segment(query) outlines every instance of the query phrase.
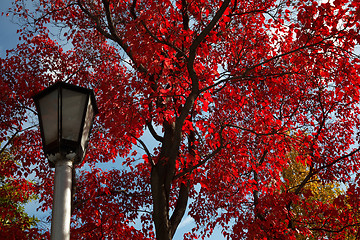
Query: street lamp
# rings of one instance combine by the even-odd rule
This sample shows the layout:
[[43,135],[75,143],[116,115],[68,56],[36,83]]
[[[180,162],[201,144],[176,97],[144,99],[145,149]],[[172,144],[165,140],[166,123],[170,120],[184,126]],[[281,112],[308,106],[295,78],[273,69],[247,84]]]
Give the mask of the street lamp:
[[62,240],[70,238],[71,199],[72,171],[73,166],[81,163],[84,158],[94,117],[98,112],[93,91],[88,89],[62,82],[58,82],[53,85],[40,92],[33,97],[38,114],[44,153],[48,159],[50,167],[55,167],[55,173],[54,194],[52,215],[51,234],[51,239],[57,239]]

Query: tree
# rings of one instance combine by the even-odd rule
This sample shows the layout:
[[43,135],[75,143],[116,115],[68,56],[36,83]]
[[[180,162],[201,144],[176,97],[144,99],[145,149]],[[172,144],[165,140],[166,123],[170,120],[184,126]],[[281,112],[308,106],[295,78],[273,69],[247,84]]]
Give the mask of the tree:
[[34,184],[25,179],[14,178],[13,175],[14,171],[17,167],[15,162],[11,158],[11,154],[2,149],[0,156],[0,229],[0,237],[3,239],[39,239],[43,236],[36,227],[38,220],[34,217],[29,216],[24,210],[24,204],[36,198],[36,192]]
[[[1,59],[1,138],[31,119],[34,107],[30,97],[55,81],[64,81],[95,89],[100,112],[96,120],[86,161],[88,168],[78,172],[77,189],[74,205],[73,238],[145,238],[172,239],[187,209],[198,225],[186,238],[209,236],[216,226],[220,226],[225,237],[236,239],[293,239],[300,234],[311,236],[315,231],[319,236],[331,232],[340,239],[349,233],[357,234],[359,225],[357,216],[359,188],[357,175],[359,171],[359,57],[355,50],[359,43],[360,6],[358,1],[339,0],[331,1],[260,0],[252,1],[235,0],[213,1],[163,0],[141,1],[79,0],[35,1],[31,8],[26,0],[17,0],[10,12],[21,19],[23,26],[19,31],[23,42]],[[12,144],[17,147],[16,159],[23,164],[19,176],[35,165],[37,177],[41,180],[41,200],[43,209],[50,207],[52,192],[51,175],[41,151],[38,129],[28,129]],[[334,200],[320,204],[306,195],[306,189],[314,178],[324,182],[338,182],[349,186]],[[309,166],[309,170],[291,190],[282,180],[282,173],[289,163],[288,155],[291,150],[299,153],[296,160]],[[326,212],[327,223],[310,230],[309,224],[297,224],[294,214],[298,204],[304,204],[311,213],[303,216],[302,222],[321,222],[324,218],[312,214]],[[100,169],[97,163],[114,161],[116,157],[124,158],[122,165],[108,171]],[[140,217],[143,228],[135,230],[133,222]],[[144,153],[140,160],[134,145],[141,147]]]
[[[320,205],[327,204],[333,205],[342,194],[344,188],[337,182],[323,182],[316,176],[314,176],[303,189],[299,197],[303,201],[298,201],[300,204],[294,204],[292,213],[294,219],[299,219],[295,224],[300,225],[307,225],[306,227],[312,232],[310,236],[304,236],[301,234],[296,235],[296,239],[320,239],[325,236],[328,239],[333,239],[335,234],[331,232],[322,232],[318,235],[317,231],[312,231],[314,229],[319,228],[319,225],[323,227],[327,225],[327,221],[325,212],[320,212],[321,221],[313,221],[314,217],[309,216],[309,214],[314,214],[313,209],[309,210],[309,206],[316,207]],[[309,167],[306,163],[296,162],[296,154],[290,153],[289,155],[290,159],[288,167],[284,169],[282,176],[285,182],[286,188],[283,190],[290,191],[296,188],[309,173]],[[356,237],[350,233],[345,239],[351,239],[351,236]],[[309,219],[310,221],[301,222],[303,221],[300,219]],[[312,202],[316,203],[316,205],[312,206]],[[346,207],[346,205],[342,207]]]

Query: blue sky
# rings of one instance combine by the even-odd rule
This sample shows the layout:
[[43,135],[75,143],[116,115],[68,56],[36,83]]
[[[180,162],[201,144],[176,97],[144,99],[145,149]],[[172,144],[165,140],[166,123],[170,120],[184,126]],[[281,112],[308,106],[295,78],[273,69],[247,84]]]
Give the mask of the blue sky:
[[[6,17],[6,12],[12,5],[10,0],[2,0],[0,6],[0,13],[4,12],[4,16],[0,14],[0,28],[1,32],[0,37],[0,57],[2,58],[6,57],[6,50],[10,49],[15,48],[19,42],[19,36],[16,32],[19,26],[15,23],[17,19],[12,19],[12,17]],[[30,215],[34,215],[41,220],[40,225],[45,228],[50,227],[50,224],[45,222],[45,217],[49,216],[50,212],[37,212],[36,209],[39,205],[38,201],[34,201],[30,203],[24,208]],[[185,215],[182,221],[179,226],[176,234],[175,235],[174,240],[179,240],[183,239],[183,234],[189,231],[194,227],[194,220],[189,216]],[[220,232],[220,229],[217,229],[214,233],[212,237],[208,239],[214,240],[218,240],[223,238]],[[105,168],[110,169],[114,166],[107,165],[103,167]],[[148,140],[146,136],[144,140]]]
[[[19,27],[15,24],[11,22],[11,17],[6,17],[5,14],[2,16],[0,16],[0,27],[1,31],[0,38],[0,57],[5,57],[6,50],[9,49],[16,47],[16,46],[18,42],[18,37],[19,37],[16,33],[17,27]],[[11,1],[7,0],[2,0],[0,6],[0,13],[3,12],[7,11],[10,6],[11,8]]]

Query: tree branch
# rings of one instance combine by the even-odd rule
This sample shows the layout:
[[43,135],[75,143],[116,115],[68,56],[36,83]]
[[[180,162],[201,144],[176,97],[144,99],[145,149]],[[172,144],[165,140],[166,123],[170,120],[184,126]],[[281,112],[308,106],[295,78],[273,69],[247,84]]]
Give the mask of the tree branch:
[[299,184],[294,193],[297,195],[301,192],[302,188],[308,183],[310,179],[321,171],[334,165],[342,160],[343,160],[354,155],[355,154],[360,151],[360,147],[356,149],[348,154],[342,156],[333,161],[328,164],[322,166],[316,169],[314,169],[311,167],[309,172],[308,174],[303,181]]
[[30,126],[26,128],[21,130],[17,129],[16,128],[15,132],[5,144],[2,148],[1,147],[0,153],[1,155],[4,151],[5,152],[6,147],[11,143],[18,133],[20,133],[24,131],[26,131],[38,125],[33,125],[31,126]]
[[153,126],[151,121],[146,121],[146,125],[148,126],[150,132],[155,139],[160,142],[163,142],[164,138],[158,135],[155,130]]
[[101,23],[99,18],[98,16],[94,16],[89,10],[85,8],[81,2],[81,0],[77,0],[77,3],[80,8],[95,24],[95,29],[102,35],[107,38],[112,40],[118,44],[120,45],[120,46],[128,56],[134,64],[136,69],[140,72],[143,73],[147,73],[147,69],[142,65],[136,62],[132,52],[127,44],[119,37],[117,33],[114,25],[112,19],[109,6],[109,2],[105,0],[103,0],[103,5],[105,10],[106,18],[108,23],[107,26],[110,32],[110,33],[106,31],[101,27]]
[[16,136],[16,135],[21,131],[17,130],[16,131],[6,143],[2,148],[0,151],[0,154],[3,154],[6,148],[10,143]]
[[134,138],[140,143],[147,155],[149,159],[149,163],[150,163],[152,167],[155,166],[155,162],[153,160],[150,152],[145,143],[140,139],[131,134],[130,135]]
[[171,234],[173,238],[177,228],[181,221],[185,213],[187,205],[189,192],[189,181],[186,182],[188,183],[181,183],[179,194],[177,201],[176,206],[172,215],[170,219],[171,227]]
[[222,132],[225,126],[222,126],[220,130],[220,146],[218,147],[213,151],[205,156],[203,160],[199,161],[197,164],[192,166],[192,167],[184,169],[183,171],[179,173],[174,176],[174,180],[178,179],[182,177],[191,172],[197,168],[205,164],[208,160],[212,158],[220,152],[223,148],[224,147],[223,142]]
[[229,4],[230,4],[231,0],[225,0],[218,11],[216,13],[214,17],[210,22],[203,30],[195,39],[191,45],[189,49],[189,54],[187,66],[190,78],[192,79],[193,91],[197,94],[199,90],[199,86],[198,79],[196,73],[194,69],[194,63],[196,55],[197,48],[199,47],[201,43],[214,27],[218,22],[222,16]]
[[[151,32],[149,28],[148,28],[143,20],[140,21],[141,24],[144,28],[147,33],[158,43],[160,43],[168,46],[175,50],[180,56],[187,58],[186,54],[183,51],[167,41],[159,39],[156,35]],[[137,0],[134,0],[131,6],[131,7],[130,11],[132,15],[135,20],[138,18],[135,11],[136,4]]]
[[338,229],[333,229],[317,228],[309,228],[310,230],[315,231],[322,231],[326,232],[337,233],[341,232],[347,228],[351,227],[355,227],[360,225],[360,223],[358,223],[354,224],[346,225]]

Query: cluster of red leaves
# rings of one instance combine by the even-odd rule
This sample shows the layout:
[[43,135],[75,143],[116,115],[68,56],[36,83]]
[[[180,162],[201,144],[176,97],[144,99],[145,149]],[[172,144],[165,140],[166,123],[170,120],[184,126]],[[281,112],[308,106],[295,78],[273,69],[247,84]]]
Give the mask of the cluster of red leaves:
[[[154,235],[148,234],[151,229],[149,225],[149,216],[143,219],[143,230],[145,234],[134,228],[135,221],[139,215],[137,207],[149,205],[150,200],[150,193],[146,192],[147,184],[141,182],[142,177],[132,173],[121,172],[117,170],[104,171],[97,168],[93,168],[88,172],[84,172],[77,181],[77,195],[73,202],[74,216],[74,220],[73,230],[71,233],[73,238],[78,239],[98,239],[104,236],[114,239],[149,239],[144,236],[148,235],[150,238]],[[129,180],[139,182],[136,186],[128,184]],[[90,183],[93,186],[90,190],[87,185]]]

